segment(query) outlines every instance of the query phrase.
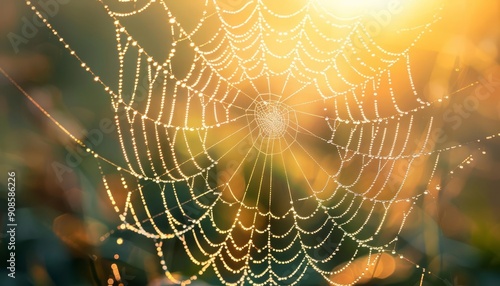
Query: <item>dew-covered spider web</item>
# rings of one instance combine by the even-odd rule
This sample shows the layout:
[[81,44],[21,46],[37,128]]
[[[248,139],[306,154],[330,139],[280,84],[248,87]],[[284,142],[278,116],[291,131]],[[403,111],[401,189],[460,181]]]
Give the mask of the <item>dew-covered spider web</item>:
[[[198,0],[191,3],[162,0],[96,0],[114,25],[118,68],[116,84],[106,80],[86,62],[34,3],[25,1],[110,98],[122,161],[110,160],[74,137],[77,142],[96,158],[110,202],[122,222],[118,229],[133,231],[154,240],[165,276],[174,283],[188,283],[206,275],[215,275],[223,284],[269,285],[295,285],[315,275],[332,285],[352,285],[374,274],[379,261],[387,256],[407,259],[398,253],[398,239],[411,212],[426,195],[435,196],[441,180],[435,173],[442,154],[462,145],[436,148],[435,131],[441,127],[440,106],[451,94],[434,98],[424,97],[416,82],[413,53],[420,40],[432,32],[444,6],[440,1],[421,1],[409,10],[422,5],[419,17],[400,16],[402,7],[376,0],[365,9],[353,9],[353,1],[298,0],[294,1],[255,0],[251,1]],[[173,240],[179,241],[194,267],[179,277],[170,272],[164,245]],[[133,30],[134,20],[158,13],[163,15],[161,27]],[[148,33],[158,35],[159,30],[166,44],[160,48],[164,54],[152,52],[141,41]],[[388,6],[380,21],[374,21],[372,12]],[[471,87],[473,83],[455,88],[455,93]],[[361,265],[356,273],[353,265]],[[430,275],[424,268],[421,275]]]

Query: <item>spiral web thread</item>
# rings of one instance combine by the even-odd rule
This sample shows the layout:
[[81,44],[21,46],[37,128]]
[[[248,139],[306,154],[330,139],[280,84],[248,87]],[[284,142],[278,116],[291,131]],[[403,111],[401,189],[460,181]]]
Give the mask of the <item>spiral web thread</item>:
[[[440,154],[460,146],[435,150],[430,135],[438,126],[434,121],[440,103],[449,95],[431,102],[421,98],[413,81],[410,54],[411,49],[439,18],[440,6],[423,24],[399,30],[394,33],[410,39],[402,50],[390,51],[369,37],[364,22],[366,14],[343,18],[319,1],[300,1],[285,8],[273,5],[271,1],[245,1],[233,6],[210,0],[199,3],[204,7],[197,22],[188,31],[166,1],[117,1],[135,8],[126,13],[114,11],[110,1],[99,0],[116,27],[117,52],[120,63],[117,88],[108,85],[86,64],[31,2],[26,2],[111,98],[124,165],[109,160],[87,147],[97,159],[110,200],[122,223],[121,227],[155,239],[162,266],[167,278],[177,283],[188,283],[208,271],[225,284],[280,285],[298,283],[311,272],[321,275],[329,283],[335,285],[355,284],[372,269],[383,254],[395,255],[398,237],[409,214],[422,197],[439,187],[433,178]],[[150,9],[164,9],[171,40],[170,52],[165,60],[160,61],[151,56],[122,24],[123,19],[145,13]],[[169,273],[163,250],[164,242],[178,239],[197,270],[187,279],[182,280]],[[337,277],[350,270],[349,266],[364,258],[365,270],[350,282],[338,282]],[[146,96],[139,99],[138,92],[142,78],[147,78]],[[417,176],[422,184],[417,187],[406,187],[410,176]],[[392,84],[395,72],[405,86]],[[111,183],[110,174],[120,176],[119,185]],[[76,138],[78,144],[88,147]]]

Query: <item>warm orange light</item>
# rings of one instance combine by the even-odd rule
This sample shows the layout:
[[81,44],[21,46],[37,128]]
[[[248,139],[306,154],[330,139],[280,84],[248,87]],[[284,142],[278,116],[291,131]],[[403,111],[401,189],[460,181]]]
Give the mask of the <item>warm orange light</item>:
[[345,16],[349,16],[357,14],[363,14],[370,11],[385,9],[399,9],[402,3],[398,0],[338,0],[334,1],[328,0],[316,0],[318,3],[320,5],[326,9],[330,10],[340,17]]

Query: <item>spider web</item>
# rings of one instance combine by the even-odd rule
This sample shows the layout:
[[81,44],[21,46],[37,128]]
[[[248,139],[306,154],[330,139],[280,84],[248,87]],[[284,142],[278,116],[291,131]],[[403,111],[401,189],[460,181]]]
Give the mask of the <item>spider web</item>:
[[[317,273],[332,285],[355,284],[372,271],[383,254],[395,255],[398,237],[411,211],[422,197],[438,187],[434,175],[441,153],[458,146],[435,150],[431,135],[440,125],[434,121],[439,111],[437,104],[449,96],[429,101],[420,96],[413,79],[411,53],[414,46],[439,18],[441,6],[434,7],[424,22],[410,24],[404,28],[389,28],[386,36],[399,38],[399,45],[391,46],[366,35],[374,34],[365,24],[369,12],[341,16],[325,1],[294,1],[285,6],[275,1],[216,1],[199,1],[199,15],[181,19],[178,4],[167,1],[98,1],[112,20],[116,30],[116,49],[119,61],[118,83],[116,87],[104,81],[86,64],[31,2],[26,2],[108,94],[111,100],[124,165],[109,160],[89,149],[97,160],[109,198],[122,223],[120,228],[130,230],[155,240],[162,267],[167,277],[175,283],[187,283],[208,272],[213,272],[223,284],[297,284],[311,273]],[[152,10],[164,11],[170,46],[166,58],[152,56],[127,28],[126,20]],[[171,239],[179,240],[197,270],[184,280],[172,275],[167,266],[163,246]],[[364,269],[348,283],[338,279],[358,261],[363,261]],[[139,96],[142,78],[147,78],[145,96]],[[117,174],[120,183],[112,181]]]

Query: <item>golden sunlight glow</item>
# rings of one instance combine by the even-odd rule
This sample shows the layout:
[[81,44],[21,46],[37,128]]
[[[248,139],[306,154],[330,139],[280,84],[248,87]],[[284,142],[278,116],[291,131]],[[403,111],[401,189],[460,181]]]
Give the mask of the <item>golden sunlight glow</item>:
[[395,0],[330,0],[316,0],[321,6],[333,12],[340,17],[347,16],[351,15],[355,13],[364,13],[367,11],[381,10],[384,9],[390,11],[396,11],[401,6],[402,2],[413,2],[414,0],[407,1]]
[[[110,129],[106,143],[97,147],[95,130],[89,131],[85,139],[78,139],[42,109],[77,145],[79,154],[95,161],[99,185],[96,193],[107,200],[97,204],[106,220],[119,226],[100,239],[113,239],[113,246],[122,250],[133,248],[135,241],[149,241],[157,247],[153,255],[163,278],[182,285],[198,279],[225,285],[291,285],[318,276],[311,284],[351,285],[385,279],[403,280],[418,272],[422,282],[439,264],[429,256],[440,254],[440,232],[462,233],[466,219],[457,208],[428,208],[426,204],[442,196],[459,196],[461,186],[443,194],[440,184],[477,162],[476,154],[486,155],[479,145],[500,135],[495,124],[474,125],[473,117],[499,120],[498,90],[487,84],[498,73],[496,35],[500,35],[500,26],[488,23],[499,14],[472,0],[459,1],[470,5],[461,6],[450,0],[318,0],[113,1],[97,0],[102,15],[108,22],[111,55],[116,54],[111,75],[101,73],[64,34],[35,1],[25,1],[90,78],[90,82],[98,86],[113,108],[107,108]],[[99,233],[105,225],[85,223],[79,218],[63,214],[54,220],[53,230],[61,240],[93,245],[84,229]],[[126,276],[117,266],[129,256],[115,251],[110,285]],[[445,213],[438,222],[454,220],[429,232],[426,216],[429,212]],[[465,140],[458,131],[468,126],[476,132]],[[422,256],[433,262],[422,267]],[[135,232],[133,236],[121,235],[122,231]],[[477,32],[488,28],[489,34]]]

